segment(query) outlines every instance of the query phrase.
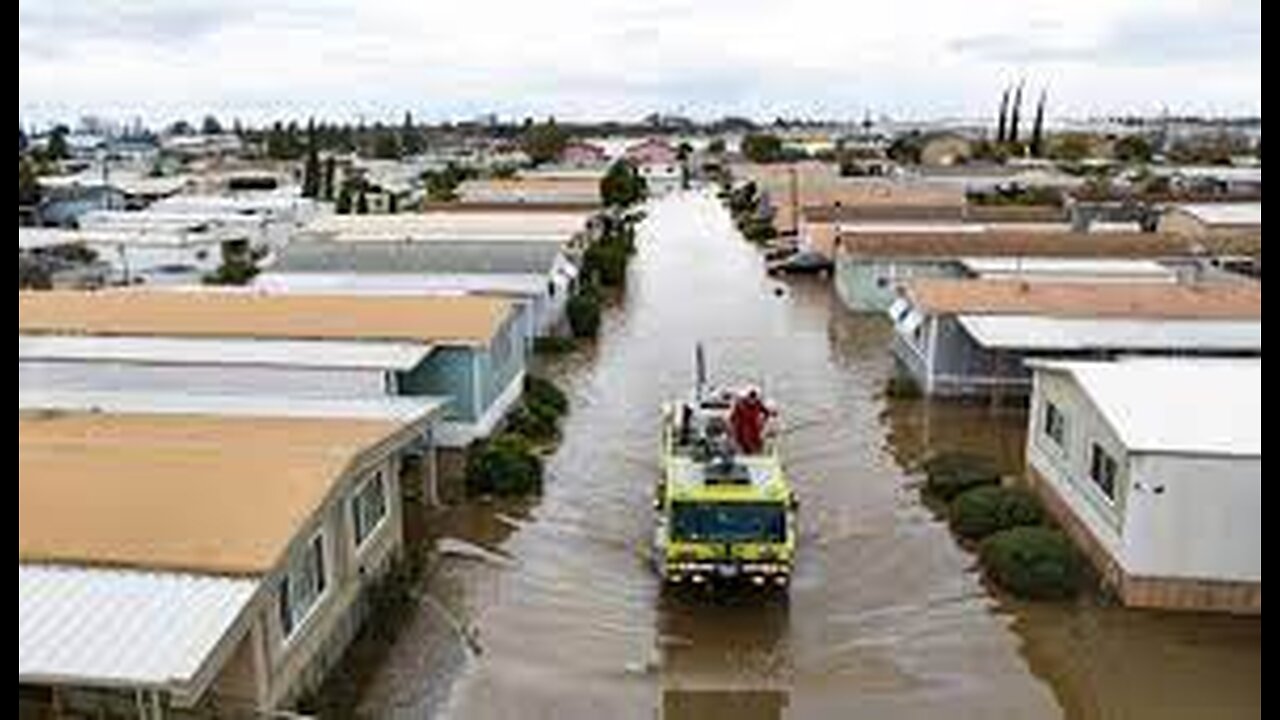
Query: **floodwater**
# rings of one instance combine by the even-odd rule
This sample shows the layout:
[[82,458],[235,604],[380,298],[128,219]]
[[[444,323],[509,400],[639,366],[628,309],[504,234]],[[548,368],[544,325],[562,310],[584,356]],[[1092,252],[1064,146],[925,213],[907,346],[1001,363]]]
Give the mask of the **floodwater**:
[[[545,363],[573,400],[562,443],[550,461],[544,496],[516,504],[467,503],[450,509],[439,522],[448,552],[427,580],[430,597],[360,688],[360,711],[377,716],[485,718],[824,718],[1253,717],[1260,716],[1261,620],[1132,612],[1091,599],[1063,605],[1001,603],[982,585],[969,555],[920,501],[915,466],[930,449],[965,449],[990,455],[1010,474],[1020,470],[1025,416],[1018,410],[885,399],[883,390],[891,369],[886,321],[845,313],[821,278],[780,281],[765,276],[759,255],[736,235],[726,214],[710,194],[686,193],[651,203],[624,298],[607,315],[598,347]],[[783,448],[801,500],[798,562],[788,602],[719,604],[664,597],[648,565],[651,493],[657,467],[658,407],[663,399],[686,392],[692,379],[694,344],[705,343],[712,380],[760,383],[780,404],[789,428]]]

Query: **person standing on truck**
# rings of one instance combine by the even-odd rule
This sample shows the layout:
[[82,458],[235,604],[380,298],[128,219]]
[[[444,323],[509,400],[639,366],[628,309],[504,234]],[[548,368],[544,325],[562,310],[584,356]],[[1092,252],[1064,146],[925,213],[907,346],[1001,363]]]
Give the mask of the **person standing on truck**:
[[740,453],[750,455],[760,453],[764,447],[764,430],[770,411],[763,401],[758,390],[752,387],[746,394],[735,398],[730,413],[730,424],[734,441]]

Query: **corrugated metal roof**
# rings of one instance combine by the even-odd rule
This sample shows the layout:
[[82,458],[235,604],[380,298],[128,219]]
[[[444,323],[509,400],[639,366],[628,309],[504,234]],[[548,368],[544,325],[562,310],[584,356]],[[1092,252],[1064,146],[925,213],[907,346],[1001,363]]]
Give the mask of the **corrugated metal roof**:
[[190,683],[216,646],[231,629],[258,587],[258,580],[119,569],[100,569],[61,565],[27,565],[19,564],[19,682],[154,687]]
[[1024,277],[1030,279],[1047,276],[1057,278],[1071,277],[1094,278],[1117,276],[1128,278],[1150,278],[1164,280],[1175,280],[1175,272],[1153,260],[1114,258],[1052,257],[965,257],[959,259],[960,264],[971,272],[983,277]]
[[433,351],[433,346],[419,343],[384,341],[338,341],[223,338],[213,339],[115,336],[93,336],[19,335],[19,360],[40,360],[161,364],[198,364],[276,366],[307,368],[409,370],[415,367]]
[[1153,350],[1261,351],[1261,321],[1209,320],[1162,320],[1063,318],[1027,315],[959,315],[958,321],[978,343],[988,348],[1032,350],[1086,350],[1090,349]]
[[1187,213],[1204,223],[1211,225],[1243,225],[1248,226],[1261,224],[1261,203],[1188,203],[1173,206],[1177,209]]
[[365,419],[410,422],[441,412],[450,399],[440,397],[318,398],[231,394],[203,394],[130,391],[98,391],[25,389],[19,388],[19,410],[58,410],[142,414],[193,414],[232,417],[270,417],[316,419]]
[[539,274],[495,273],[414,274],[408,273],[330,273],[308,272],[286,273],[269,272],[254,277],[253,286],[273,292],[334,292],[372,294],[412,294],[479,293],[526,296],[539,296],[547,292],[548,276]]
[[927,278],[919,277],[904,282],[905,294],[922,311],[937,314],[995,314],[1088,318],[1171,319],[1208,319],[1261,320],[1261,285],[1249,282],[1157,283],[1092,283],[1042,281],[1033,283],[1010,279]]
[[1113,362],[1051,361],[1033,363],[1034,367],[1069,373],[1131,451],[1248,456],[1261,456],[1261,360],[1214,360],[1171,358],[1136,358]]
[[451,243],[442,242],[424,243],[384,242],[374,243],[294,242],[280,250],[271,269],[277,272],[327,272],[444,274],[449,273],[510,274],[549,274],[564,251],[559,241],[509,243],[484,241],[462,241]]
[[496,211],[492,212],[435,212],[368,215],[326,215],[318,217],[306,226],[307,232],[332,236],[335,241],[384,240],[453,241],[473,239],[504,238],[512,241],[569,240],[576,233],[585,229],[590,214],[586,212],[524,212]]

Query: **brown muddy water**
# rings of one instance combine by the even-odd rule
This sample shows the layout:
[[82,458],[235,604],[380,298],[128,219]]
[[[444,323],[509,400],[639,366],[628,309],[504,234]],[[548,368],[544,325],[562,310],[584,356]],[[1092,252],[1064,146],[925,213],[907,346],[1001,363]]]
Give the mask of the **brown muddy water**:
[[[1068,604],[1021,604],[998,600],[980,582],[971,557],[920,500],[915,466],[933,449],[965,449],[993,456],[1010,474],[1020,471],[1025,415],[1018,410],[885,399],[883,390],[892,368],[885,320],[845,313],[821,278],[780,282],[765,276],[759,255],[736,235],[726,214],[709,194],[685,193],[651,204],[624,299],[608,313],[598,347],[545,363],[574,404],[541,498],[513,505],[470,503],[452,507],[439,522],[447,551],[427,580],[428,598],[359,688],[359,711],[372,716],[486,718],[848,718],[852,717],[1095,718],[1252,717],[1260,716],[1261,620],[1133,612],[1090,599]],[[709,603],[663,597],[647,563],[660,401],[689,389],[694,343],[704,342],[713,380],[758,382],[780,402],[789,426],[785,454],[802,502],[798,562],[788,603]]]

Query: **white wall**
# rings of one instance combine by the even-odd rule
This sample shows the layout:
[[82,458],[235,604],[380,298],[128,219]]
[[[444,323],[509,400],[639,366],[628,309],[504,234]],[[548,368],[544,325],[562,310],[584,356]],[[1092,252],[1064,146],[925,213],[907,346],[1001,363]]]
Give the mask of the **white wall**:
[[[1063,374],[1037,371],[1034,375],[1027,439],[1027,463],[1051,484],[1112,558],[1123,564],[1125,549],[1124,509],[1128,498],[1127,465],[1123,446],[1109,426],[1071,379]],[[1116,498],[1110,501],[1089,477],[1091,445],[1095,441],[1117,460]],[[1045,401],[1052,401],[1066,417],[1065,448],[1060,448],[1044,431]]]
[[1133,455],[1131,461],[1131,487],[1126,510],[1125,533],[1126,547],[1122,565],[1132,575],[1261,582],[1261,459],[1253,458],[1163,455]]

